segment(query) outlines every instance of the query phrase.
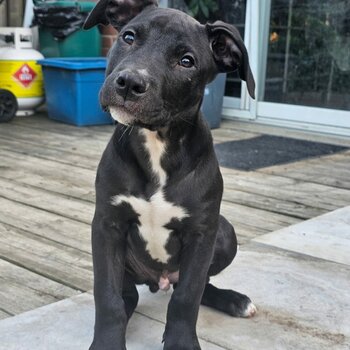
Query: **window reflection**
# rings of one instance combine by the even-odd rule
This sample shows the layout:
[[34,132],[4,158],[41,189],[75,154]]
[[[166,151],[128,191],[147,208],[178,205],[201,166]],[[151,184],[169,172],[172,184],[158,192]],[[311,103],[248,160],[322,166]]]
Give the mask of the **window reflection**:
[[340,109],[350,109],[350,0],[271,0],[271,12],[267,64],[264,100],[274,102]]

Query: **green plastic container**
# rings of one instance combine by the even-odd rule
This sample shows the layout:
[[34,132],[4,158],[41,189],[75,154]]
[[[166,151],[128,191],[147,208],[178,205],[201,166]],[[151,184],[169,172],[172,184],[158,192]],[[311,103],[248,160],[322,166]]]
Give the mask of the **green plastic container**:
[[[101,56],[101,36],[97,27],[92,28],[89,30],[80,29],[63,40],[56,40],[51,33],[49,28],[41,27],[40,26],[39,33],[40,52],[47,58],[52,57],[97,57]],[[65,1],[41,1],[37,6],[47,6],[70,7],[77,6],[81,12],[90,12],[96,4],[93,2]]]

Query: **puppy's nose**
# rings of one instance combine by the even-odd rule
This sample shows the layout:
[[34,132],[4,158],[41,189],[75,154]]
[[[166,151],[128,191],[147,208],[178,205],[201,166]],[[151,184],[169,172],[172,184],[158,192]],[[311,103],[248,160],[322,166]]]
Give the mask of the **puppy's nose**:
[[117,92],[126,99],[141,97],[148,89],[148,85],[143,77],[135,73],[128,71],[121,71],[118,75],[115,81],[115,84]]

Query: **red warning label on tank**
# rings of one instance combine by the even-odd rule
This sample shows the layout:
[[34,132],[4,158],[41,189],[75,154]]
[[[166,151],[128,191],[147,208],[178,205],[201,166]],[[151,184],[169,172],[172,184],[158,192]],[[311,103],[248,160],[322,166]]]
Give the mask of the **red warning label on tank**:
[[37,75],[35,71],[27,64],[26,63],[22,65],[13,75],[24,87],[28,87],[34,80]]

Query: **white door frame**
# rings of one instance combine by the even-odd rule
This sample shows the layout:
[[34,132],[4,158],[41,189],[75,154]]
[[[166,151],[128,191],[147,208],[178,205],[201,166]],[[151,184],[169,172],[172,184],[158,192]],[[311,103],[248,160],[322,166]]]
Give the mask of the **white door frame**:
[[[250,62],[250,66],[254,77],[257,77],[259,69],[258,64],[259,47],[255,44],[259,41],[254,41],[255,33],[259,33],[259,13],[260,5],[259,0],[247,0],[246,7],[245,29],[244,34],[244,42],[249,54]],[[249,95],[247,90],[246,83],[242,81],[241,88],[241,98],[233,97],[224,97],[223,108],[222,112],[223,116],[229,118],[255,119],[256,117],[257,99],[253,100]],[[258,95],[256,86],[256,99]]]
[[263,91],[265,82],[268,41],[270,8],[271,0],[265,0],[263,3],[258,0],[247,0],[246,11],[245,34],[244,41],[249,53],[251,69],[255,78],[256,84],[256,101],[250,98],[246,88],[246,84],[242,82],[241,93],[241,98],[225,97],[223,107],[222,113],[225,118],[232,119],[253,119],[257,122],[266,124],[277,125],[319,132],[350,136],[350,111],[278,103],[259,101],[259,97],[263,96]]

